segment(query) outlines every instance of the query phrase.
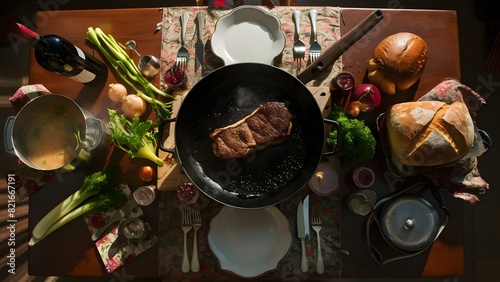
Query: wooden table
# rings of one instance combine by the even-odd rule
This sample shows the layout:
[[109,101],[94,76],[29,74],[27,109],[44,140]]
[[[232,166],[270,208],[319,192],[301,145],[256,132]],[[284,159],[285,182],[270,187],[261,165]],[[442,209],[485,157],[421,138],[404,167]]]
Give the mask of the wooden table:
[[[357,82],[363,81],[368,60],[379,41],[389,35],[401,31],[408,31],[420,35],[429,45],[429,56],[427,65],[419,83],[405,95],[420,97],[446,77],[460,78],[460,67],[457,22],[457,14],[453,11],[405,10],[383,10],[385,19],[343,55],[344,68],[353,73]],[[438,240],[428,252],[413,258],[387,265],[381,268],[377,267],[367,255],[364,231],[365,218],[351,213],[345,206],[345,198],[352,190],[342,187],[342,247],[350,251],[352,255],[343,257],[342,277],[410,277],[433,276],[460,276],[464,274],[463,202],[446,197],[452,216],[448,225]],[[161,33],[152,34],[162,17],[161,10],[153,8],[137,9],[92,10],[41,12],[37,13],[38,26],[37,30],[41,35],[53,33],[60,35],[99,58],[99,54],[85,42],[87,27],[99,27],[111,34],[120,42],[135,39],[142,54],[160,54]],[[56,232],[29,250],[29,274],[39,276],[100,276],[107,275],[101,263],[83,220],[76,220],[64,227],[64,232]],[[107,118],[106,109],[110,102],[106,99],[107,83],[116,81],[111,74],[106,84],[91,87],[82,85],[42,69],[35,63],[30,63],[30,83],[41,83],[54,93],[61,93],[74,99],[83,107],[89,109],[99,118]],[[29,230],[57,202],[63,199],[73,191],[86,173],[85,168],[49,185],[30,197]],[[157,249],[153,247],[125,266],[124,270],[127,275],[142,277],[156,277],[158,268]],[[137,184],[137,167],[144,163],[140,160],[129,161],[126,156],[113,153],[113,157],[126,170],[126,179],[134,190]],[[343,9],[345,25],[341,24],[341,32],[343,35],[370,13],[371,9]],[[153,226],[157,227],[157,205],[153,204],[143,209]],[[376,189],[380,196],[390,193],[382,179],[377,179]],[[381,169],[380,163],[374,162],[373,167]],[[390,99],[405,99],[396,95]],[[153,81],[158,85],[158,77]]]

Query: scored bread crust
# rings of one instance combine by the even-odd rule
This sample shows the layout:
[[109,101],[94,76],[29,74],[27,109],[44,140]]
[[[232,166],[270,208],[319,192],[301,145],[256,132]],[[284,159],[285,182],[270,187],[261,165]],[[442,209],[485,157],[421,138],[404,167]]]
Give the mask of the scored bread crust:
[[401,163],[405,165],[416,166],[430,166],[441,165],[456,161],[460,159],[466,155],[472,146],[474,139],[474,127],[472,119],[465,104],[461,102],[457,102],[450,104],[437,101],[421,101],[396,104],[389,108],[386,119],[386,124],[390,149],[394,158]]
[[375,49],[372,57],[369,62],[368,69],[368,78],[370,82],[376,86],[383,92],[387,94],[394,94],[398,91],[403,91],[411,87],[420,77],[424,70],[428,54],[428,50],[426,42],[420,36],[407,32],[400,32],[387,37],[380,42]]

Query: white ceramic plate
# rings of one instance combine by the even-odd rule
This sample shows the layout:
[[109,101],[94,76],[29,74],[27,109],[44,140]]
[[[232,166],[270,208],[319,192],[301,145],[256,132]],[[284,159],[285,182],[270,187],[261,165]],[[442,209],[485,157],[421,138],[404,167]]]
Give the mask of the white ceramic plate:
[[222,269],[243,277],[255,277],[276,268],[281,259],[285,256],[291,245],[292,240],[288,221],[284,215],[274,206],[258,209],[238,209],[224,206],[211,222],[208,240],[210,248],[218,259]]
[[285,36],[281,28],[281,24],[278,18],[258,7],[250,6],[241,6],[236,8],[230,13],[219,18],[216,24],[216,28],[211,40],[212,48],[213,52],[218,56],[223,59],[226,65],[238,63],[249,62],[272,64],[273,59],[283,51],[285,44]]

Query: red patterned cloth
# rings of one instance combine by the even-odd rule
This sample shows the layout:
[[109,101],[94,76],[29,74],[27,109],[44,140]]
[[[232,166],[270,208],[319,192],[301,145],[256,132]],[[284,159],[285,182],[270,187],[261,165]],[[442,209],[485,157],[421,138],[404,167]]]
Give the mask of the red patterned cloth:
[[[485,148],[483,148],[482,139],[477,133],[475,139],[475,146],[482,148],[476,151],[473,155],[469,155],[465,158],[457,162],[454,166],[441,168],[423,174],[428,178],[434,182],[437,186],[451,194],[455,197],[463,199],[471,203],[479,202],[479,196],[485,193],[489,188],[489,184],[481,177],[477,167],[478,161],[478,157],[485,152]],[[486,102],[481,96],[470,88],[462,84],[458,80],[451,78],[447,78],[418,100],[421,101],[441,101],[449,104],[455,102],[461,102],[465,103],[472,118],[476,116],[477,112]]]
[[[51,171],[41,171],[33,169],[20,161],[19,164],[7,174],[13,174],[16,180],[14,186],[18,197],[21,201],[40,189],[46,184],[52,181],[55,177],[55,173]],[[17,90],[9,100],[12,105],[17,112],[31,99],[35,98],[38,96],[46,94],[51,94],[51,92],[42,85],[40,84],[23,86]]]

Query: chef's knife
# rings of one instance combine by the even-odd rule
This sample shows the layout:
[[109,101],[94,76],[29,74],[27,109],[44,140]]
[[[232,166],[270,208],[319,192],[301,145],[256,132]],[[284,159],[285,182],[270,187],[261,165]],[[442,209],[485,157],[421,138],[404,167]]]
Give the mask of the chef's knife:
[[106,225],[98,229],[92,236],[92,240],[95,241],[100,238],[100,237],[105,230],[112,224],[117,221],[122,219],[124,216],[138,205],[136,201],[134,200],[129,200],[127,204],[122,207],[118,210],[115,211]]
[[297,211],[297,228],[298,238],[300,239],[301,245],[301,270],[303,273],[307,273],[308,269],[308,263],[306,255],[305,239],[306,237],[306,229],[308,229],[308,225],[306,228],[305,221],[305,217],[304,213],[303,202],[301,201],[298,206]]
[[203,32],[203,24],[205,16],[204,12],[198,12],[196,16],[197,30],[197,40],[195,44],[195,71],[197,71],[200,66],[202,66],[204,58],[204,46],[202,38]]

